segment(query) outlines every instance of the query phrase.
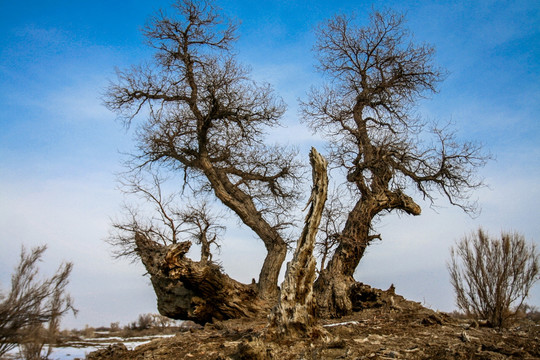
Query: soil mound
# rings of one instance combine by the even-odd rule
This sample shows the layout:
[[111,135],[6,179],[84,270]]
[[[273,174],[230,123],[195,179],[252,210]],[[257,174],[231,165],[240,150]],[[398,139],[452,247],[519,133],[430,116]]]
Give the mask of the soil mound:
[[86,359],[93,360],[113,359],[117,360],[140,359],[172,360],[177,359],[227,360],[254,359],[311,359],[464,359],[540,359],[540,326],[532,321],[523,319],[509,330],[498,330],[480,326],[475,320],[455,319],[446,314],[427,309],[418,303],[409,301],[394,293],[393,288],[386,291],[374,289],[364,285],[359,293],[357,311],[351,315],[340,319],[320,320],[324,330],[317,338],[273,340],[267,336],[267,319],[241,319],[207,324],[204,328],[192,327],[174,337],[156,340],[130,351],[120,344],[89,354]]

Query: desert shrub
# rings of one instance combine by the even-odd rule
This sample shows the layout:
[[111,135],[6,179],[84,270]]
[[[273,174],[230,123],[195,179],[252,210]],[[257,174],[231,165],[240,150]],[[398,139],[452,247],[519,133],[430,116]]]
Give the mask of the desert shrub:
[[153,322],[153,327],[163,329],[176,326],[176,322],[175,320],[160,314],[152,314]]
[[121,330],[120,325],[120,323],[118,322],[112,322],[110,325],[110,331],[113,332],[117,332]]
[[456,310],[455,310],[448,314],[453,318],[456,319],[464,320],[469,318],[469,316],[463,312]]
[[143,330],[152,328],[154,324],[153,318],[152,314],[140,314],[138,318],[136,328],[140,330]]
[[48,348],[48,350],[44,355],[43,352],[45,344],[48,340],[52,340],[51,335],[44,327],[41,323],[36,325],[32,325],[28,327],[23,330],[24,336],[23,336],[19,345],[20,353],[23,359],[28,360],[38,360],[47,359],[51,352],[52,348],[50,345]]
[[522,318],[530,320],[535,322],[539,322],[540,320],[540,311],[538,307],[533,305],[525,304],[523,304],[517,315],[521,317]]
[[70,296],[66,292],[66,288],[72,267],[71,263],[62,264],[52,277],[44,279],[39,279],[39,270],[37,265],[47,247],[41,246],[33,249],[29,252],[22,248],[19,262],[11,278],[11,288],[8,294],[0,289],[0,357],[5,353],[20,344],[23,357],[27,359],[46,357],[50,354],[50,345],[48,354],[42,356],[41,352],[45,343],[50,344],[54,343],[59,329],[60,318],[69,311],[75,312]]
[[448,266],[452,284],[456,294],[456,305],[469,316],[488,320],[491,325],[497,327],[506,327],[521,309],[532,285],[537,281],[540,267],[538,254],[534,244],[528,244],[523,235],[516,233],[502,233],[500,238],[491,238],[484,230],[480,229],[478,231],[462,238],[451,250],[451,260]]
[[91,338],[95,336],[95,333],[96,329],[86,324],[84,328],[81,331],[82,336],[86,338]]

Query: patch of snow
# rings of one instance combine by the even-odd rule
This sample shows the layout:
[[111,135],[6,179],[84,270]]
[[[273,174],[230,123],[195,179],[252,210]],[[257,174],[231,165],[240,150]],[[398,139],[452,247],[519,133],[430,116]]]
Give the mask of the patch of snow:
[[[98,338],[88,338],[81,341],[75,341],[64,347],[54,347],[50,359],[55,360],[72,360],[77,358],[81,359],[91,352],[108,347],[108,346],[119,342],[124,344],[129,350],[133,350],[137,346],[142,345],[158,338],[166,338],[173,337],[177,334],[159,334],[128,338],[114,337]],[[20,359],[19,349],[16,347],[7,353],[6,359]]]
[[124,338],[118,337],[98,337],[96,338],[84,338],[84,341],[92,342],[90,341],[105,342],[120,341],[124,340]]
[[346,322],[336,323],[323,325],[323,327],[333,327],[337,326],[352,325],[357,325],[360,323],[356,321],[350,321]]

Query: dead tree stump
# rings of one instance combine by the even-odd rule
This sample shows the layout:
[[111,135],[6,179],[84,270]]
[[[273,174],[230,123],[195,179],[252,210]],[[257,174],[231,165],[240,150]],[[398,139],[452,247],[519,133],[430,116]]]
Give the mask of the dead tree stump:
[[297,246],[292,260],[288,263],[284,281],[281,286],[280,300],[270,315],[271,332],[280,337],[285,336],[300,337],[308,335],[315,323],[315,305],[313,295],[313,285],[315,278],[316,259],[313,254],[315,240],[327,197],[328,180],[327,171],[327,161],[312,147],[310,155],[313,177],[313,186],[311,196],[306,207],[310,207],[306,217],[303,231],[297,242]]

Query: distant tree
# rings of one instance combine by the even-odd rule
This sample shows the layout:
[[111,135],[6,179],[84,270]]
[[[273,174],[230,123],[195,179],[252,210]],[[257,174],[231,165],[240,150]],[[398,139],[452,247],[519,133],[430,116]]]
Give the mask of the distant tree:
[[154,321],[153,314],[140,314],[138,318],[136,328],[140,330],[151,329],[154,325]]
[[366,26],[358,26],[353,16],[339,14],[318,27],[315,50],[319,61],[319,68],[328,81],[324,86],[312,89],[307,100],[302,103],[303,120],[315,131],[329,138],[330,163],[343,170],[354,203],[337,238],[338,245],[331,259],[317,280],[316,286],[320,315],[338,316],[351,311],[350,289],[354,283],[353,274],[371,241],[381,236],[373,232],[373,220],[394,210],[415,216],[421,214],[421,208],[407,192],[416,191],[420,197],[433,201],[436,193],[441,193],[451,203],[471,212],[475,210],[474,202],[469,201],[470,191],[483,185],[475,176],[477,168],[483,165],[489,157],[482,154],[480,146],[469,142],[460,143],[453,132],[446,127],[430,126],[413,111],[418,99],[436,91],[436,85],[444,78],[444,72],[433,64],[434,49],[430,45],[413,43],[402,15],[389,11],[375,12],[370,16],[370,23]]
[[153,327],[161,328],[162,329],[176,325],[174,320],[159,314],[152,314],[153,323]]
[[503,232],[500,238],[490,237],[484,230],[480,229],[475,233],[464,237],[451,249],[451,261],[448,265],[452,284],[456,294],[456,305],[468,315],[487,320],[493,327],[506,327],[514,316],[522,310],[526,298],[533,284],[539,279],[540,263],[540,257],[534,244],[528,244],[522,234]]
[[59,329],[60,318],[70,311],[76,312],[71,298],[66,291],[73,264],[69,263],[63,263],[52,277],[38,280],[39,273],[38,264],[47,246],[41,246],[33,249],[29,252],[23,247],[21,251],[20,260],[11,279],[11,288],[8,293],[0,290],[0,356],[1,356],[21,343],[25,358],[43,357],[42,350],[45,343],[49,343],[49,349],[45,357],[50,355],[51,345],[55,339]]

